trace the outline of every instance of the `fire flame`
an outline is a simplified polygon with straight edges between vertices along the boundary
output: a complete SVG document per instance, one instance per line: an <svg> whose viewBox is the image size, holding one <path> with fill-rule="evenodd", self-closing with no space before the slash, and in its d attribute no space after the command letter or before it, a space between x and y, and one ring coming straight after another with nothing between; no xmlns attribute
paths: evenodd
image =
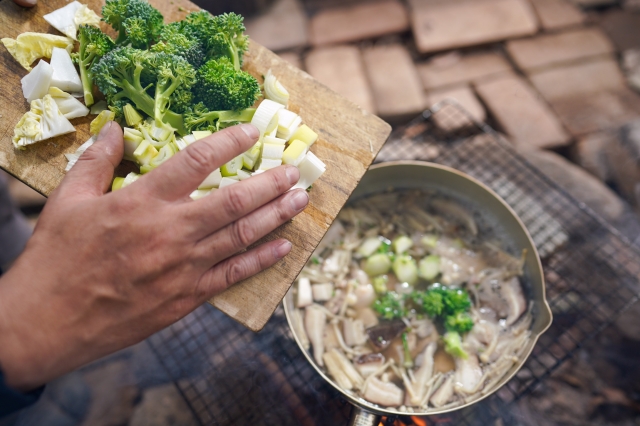
<svg viewBox="0 0 640 426"><path fill-rule="evenodd" d="M395 426L428 426L437 424L439 420L433 419L436 421L429 422L424 418L419 417L415 416L412 416L404 420L410 422L406 423L399 419L397 419L390 425ZM385 417L381 421L378 426L390 426Z"/></svg>

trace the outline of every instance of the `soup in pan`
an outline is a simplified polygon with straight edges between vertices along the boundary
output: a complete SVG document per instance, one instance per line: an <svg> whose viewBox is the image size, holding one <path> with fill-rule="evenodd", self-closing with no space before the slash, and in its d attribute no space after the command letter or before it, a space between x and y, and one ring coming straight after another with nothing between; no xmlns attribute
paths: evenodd
<svg viewBox="0 0 640 426"><path fill-rule="evenodd" d="M344 391L381 407L413 412L450 408L472 401L491 391L512 366L520 361L530 338L531 310L521 283L524 256L509 255L496 238L462 205L437 193L413 190L378 194L352 203L343 210L300 275L294 288L295 309L292 314L294 332L315 361Z"/></svg>

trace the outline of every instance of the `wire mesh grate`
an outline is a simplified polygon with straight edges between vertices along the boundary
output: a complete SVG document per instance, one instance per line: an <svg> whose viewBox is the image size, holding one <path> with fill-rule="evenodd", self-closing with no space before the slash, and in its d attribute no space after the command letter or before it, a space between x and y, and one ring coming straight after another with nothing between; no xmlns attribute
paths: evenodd
<svg viewBox="0 0 640 426"><path fill-rule="evenodd" d="M503 424L517 424L508 405L527 395L585 343L610 324L639 298L640 253L618 232L560 189L518 155L502 137L485 124L477 123L457 104L445 101L433 107L411 123L395 131L378 156L377 162L405 159L433 161L453 167L478 179L494 190L516 211L527 227L543 259L548 299L554 315L553 325L540 339L527 363L509 383L487 400L450 415L425 418L426 424L450 424L487 425L500 418ZM201 424L228 425L323 425L346 424L351 407L309 365L292 338L281 307L260 334L252 333L210 306L202 306L184 319L151 337L149 342ZM627 237L633 240L640 236L640 225L636 221ZM407 425L417 424L409 417L401 419ZM386 424L393 424L393 419L387 419Z"/></svg>

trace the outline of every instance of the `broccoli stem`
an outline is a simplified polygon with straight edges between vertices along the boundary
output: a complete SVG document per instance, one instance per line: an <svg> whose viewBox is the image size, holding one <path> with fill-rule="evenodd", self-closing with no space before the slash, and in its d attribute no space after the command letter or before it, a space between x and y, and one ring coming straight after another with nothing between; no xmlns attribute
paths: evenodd
<svg viewBox="0 0 640 426"><path fill-rule="evenodd" d="M93 89L93 81L90 74L87 69L88 64L91 64L96 54L92 54L92 55L84 60L79 62L80 75L81 81L83 88L85 104L88 107L94 104Z"/></svg>

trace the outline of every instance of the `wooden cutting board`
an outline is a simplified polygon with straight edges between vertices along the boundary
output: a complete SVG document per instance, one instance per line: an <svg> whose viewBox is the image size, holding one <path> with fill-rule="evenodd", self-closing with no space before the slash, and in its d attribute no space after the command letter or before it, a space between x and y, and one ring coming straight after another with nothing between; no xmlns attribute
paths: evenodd
<svg viewBox="0 0 640 426"><path fill-rule="evenodd" d="M283 237L293 242L293 250L287 257L271 268L238 284L210 300L211 304L254 331L261 330L272 314L386 140L391 130L388 124L343 98L262 46L252 41L245 63L245 69L260 80L271 68L290 92L290 109L300 114L304 122L319 133L319 139L311 149L327 165L327 170L310 192L310 203L304 212L266 237L265 241ZM22 151L14 150L11 140L14 126L29 107L22 94L20 79L27 73L11 56L4 47L0 47L0 167L45 196L49 194L59 185L65 174L66 160L63 154L72 152L89 138L89 124L91 117L71 120L77 129L76 133L41 142ZM59 34L41 16L67 4L66 0L40 0L34 9L22 9L9 0L0 0L0 38L9 37L14 38L21 33L29 31ZM161 1L153 0L150 2L163 13L166 22L179 20L199 7L186 0ZM102 0L91 0L86 3L99 14L103 4ZM118 174L123 175L125 167Z"/></svg>

